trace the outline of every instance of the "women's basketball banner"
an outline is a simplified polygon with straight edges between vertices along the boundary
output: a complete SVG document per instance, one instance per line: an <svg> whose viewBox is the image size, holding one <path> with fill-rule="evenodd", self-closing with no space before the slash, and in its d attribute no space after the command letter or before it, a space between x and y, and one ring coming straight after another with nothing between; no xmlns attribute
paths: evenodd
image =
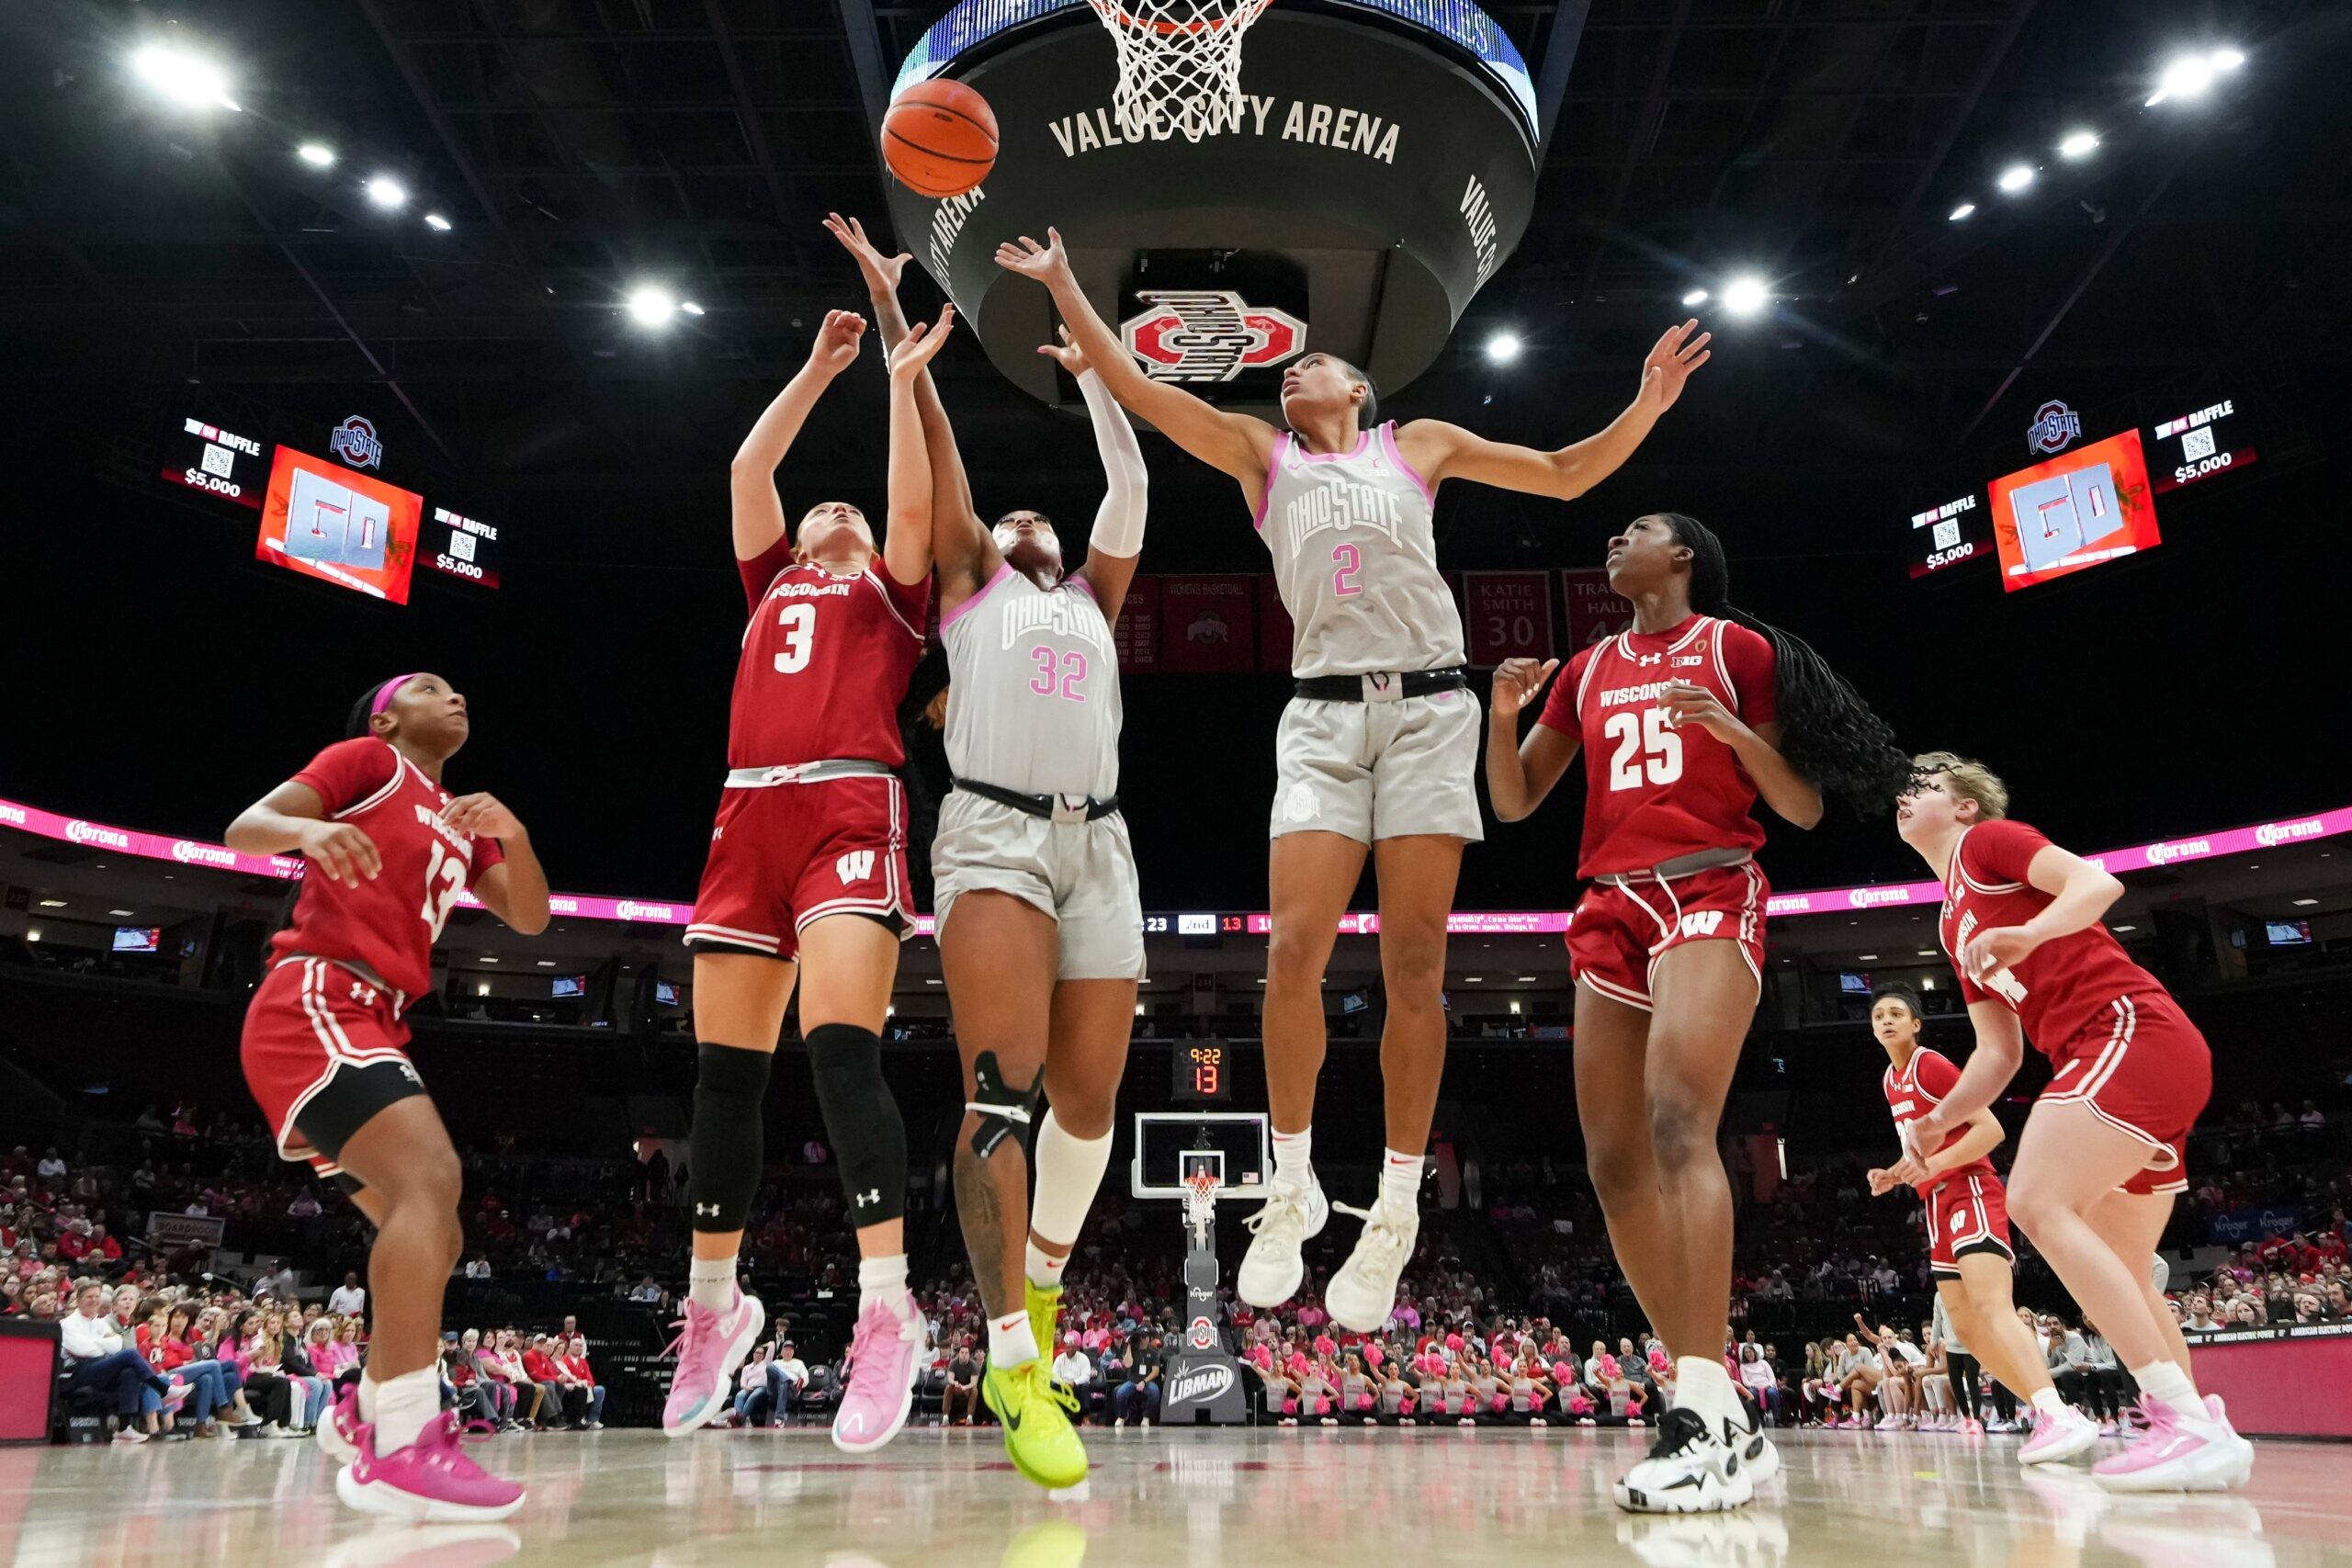
<svg viewBox="0 0 2352 1568"><path fill-rule="evenodd" d="M1567 635L1564 655L1568 657L1608 636L1614 635L1632 622L1634 612L1631 603L1611 590L1605 568L1562 570L1561 574Z"/></svg>
<svg viewBox="0 0 2352 1568"><path fill-rule="evenodd" d="M1162 607L1161 666L1179 672L1248 672L1256 669L1256 595L1253 577L1248 574L1165 576L1160 579Z"/></svg>
<svg viewBox="0 0 2352 1568"><path fill-rule="evenodd" d="M1549 572L1544 571L1473 571L1463 573L1464 625L1468 662L1486 669L1515 656L1548 660L1555 650Z"/></svg>
<svg viewBox="0 0 2352 1568"><path fill-rule="evenodd" d="M1128 673L1158 670L1162 597L1159 577L1139 575L1132 579L1113 632L1114 649L1121 671Z"/></svg>

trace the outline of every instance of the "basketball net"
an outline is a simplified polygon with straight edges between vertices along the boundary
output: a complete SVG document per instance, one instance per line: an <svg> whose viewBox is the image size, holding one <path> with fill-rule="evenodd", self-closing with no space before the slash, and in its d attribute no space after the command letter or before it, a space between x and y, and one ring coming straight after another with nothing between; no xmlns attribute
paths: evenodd
<svg viewBox="0 0 2352 1568"><path fill-rule="evenodd" d="M1219 1179L1209 1170L1202 1169L1185 1178L1183 1201L1186 1225L1197 1247L1207 1248L1210 1245Z"/></svg>
<svg viewBox="0 0 2352 1568"><path fill-rule="evenodd" d="M1243 36L1272 0L1087 0L1114 39L1119 73L1113 111L1129 140L1163 140L1176 132L1195 143L1207 135L1239 128L1244 107L1239 78Z"/></svg>

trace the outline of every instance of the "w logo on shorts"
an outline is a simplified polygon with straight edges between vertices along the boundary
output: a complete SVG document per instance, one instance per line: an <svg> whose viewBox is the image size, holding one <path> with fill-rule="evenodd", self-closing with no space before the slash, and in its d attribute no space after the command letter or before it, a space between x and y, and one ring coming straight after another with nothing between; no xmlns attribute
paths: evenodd
<svg viewBox="0 0 2352 1568"><path fill-rule="evenodd" d="M847 886L870 879L874 873L876 857L876 851L850 852L837 858L836 871L842 885Z"/></svg>
<svg viewBox="0 0 2352 1568"><path fill-rule="evenodd" d="M1683 914L1680 919L1680 934L1687 939L1714 937L1723 919L1723 912L1719 910L1704 910Z"/></svg>

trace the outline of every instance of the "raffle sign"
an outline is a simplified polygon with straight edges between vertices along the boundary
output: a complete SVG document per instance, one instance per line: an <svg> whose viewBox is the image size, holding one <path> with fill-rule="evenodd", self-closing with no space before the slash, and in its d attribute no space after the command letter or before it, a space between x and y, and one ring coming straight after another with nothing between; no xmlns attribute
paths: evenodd
<svg viewBox="0 0 2352 1568"><path fill-rule="evenodd" d="M1549 573L1539 571L1468 571L1464 576L1468 663L1480 668L1493 667L1512 657L1549 658L1555 652Z"/></svg>
<svg viewBox="0 0 2352 1568"><path fill-rule="evenodd" d="M1178 575L1161 577L1162 610L1161 665L1168 670L1180 672L1249 672L1256 664L1255 579L1250 574Z"/></svg>
<svg viewBox="0 0 2352 1568"><path fill-rule="evenodd" d="M1631 624L1634 613L1632 604L1610 588L1605 569L1573 569L1561 571L1567 635L1566 655L1572 657L1575 653Z"/></svg>

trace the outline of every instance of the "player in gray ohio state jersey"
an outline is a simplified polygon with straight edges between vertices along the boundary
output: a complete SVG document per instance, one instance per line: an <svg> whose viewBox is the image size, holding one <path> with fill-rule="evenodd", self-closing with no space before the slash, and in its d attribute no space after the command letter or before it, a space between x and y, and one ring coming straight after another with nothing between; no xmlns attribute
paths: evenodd
<svg viewBox="0 0 2352 1568"><path fill-rule="evenodd" d="M1284 372L1282 430L1146 377L1078 287L1057 232L1046 246L1027 238L1000 247L999 265L1044 284L1113 395L1192 455L1233 477L1250 504L1295 626L1295 695L1279 728L1270 876L1272 915L1263 1025L1276 1170L1235 1287L1246 1303L1270 1309L1295 1294L1305 1276L1302 1244L1326 1224L1329 1208L1311 1168L1311 1119L1325 1045L1321 983L1339 924L1371 855L1378 877L1387 1010L1382 1037L1388 1144L1379 1191L1352 1255L1329 1281L1324 1304L1343 1327L1369 1333L1385 1322L1418 1233L1417 1194L1446 1051L1442 985L1446 931L1464 845L1483 836L1474 779L1480 718L1467 693L1461 624L1436 559L1431 521L1436 487L1454 478L1567 501L1616 470L1672 404L1709 351L1694 320L1667 330L1647 355L1634 402L1601 433L1551 452L1490 441L1442 421L1379 423L1371 378L1334 355L1308 353Z"/></svg>
<svg viewBox="0 0 2352 1568"><path fill-rule="evenodd" d="M1009 1456L1024 1477L1055 1489L1083 1480L1088 1460L1050 1371L1064 1268L1109 1163L1115 1100L1144 968L1139 890L1126 825L1116 806L1121 696L1112 631L1141 550L1148 479L1128 420L1066 336L1045 349L1075 378L1090 412L1108 481L1082 566L1069 571L1055 525L1036 510L1013 510L985 527L973 507L947 415L927 381L916 394L933 478L933 539L942 627L950 667L945 743L955 787L942 807L933 850L938 939L965 1075L967 1111L952 1163L957 1205L975 1279L990 1321L982 1395L1001 1418ZM834 230L865 270L886 340L904 329L893 293L901 258L881 258L851 224Z"/></svg>

